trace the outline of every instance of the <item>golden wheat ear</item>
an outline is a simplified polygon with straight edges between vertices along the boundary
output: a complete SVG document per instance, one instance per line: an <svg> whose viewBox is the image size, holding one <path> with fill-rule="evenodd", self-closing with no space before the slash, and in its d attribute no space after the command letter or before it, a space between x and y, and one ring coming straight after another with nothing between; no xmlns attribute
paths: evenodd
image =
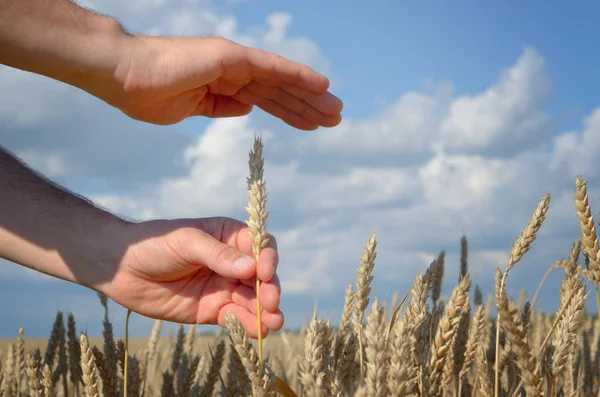
<svg viewBox="0 0 600 397"><path fill-rule="evenodd" d="M263 148L262 139L255 136L254 147L249 156L249 165L250 177L247 179L249 200L246 208L249 218L246 222L249 228L249 234L252 240L252 249L257 264L258 262L261 250L268 244L269 240L266 234L266 221L269 214L266 210L266 204L267 200L266 187L263 178L264 171ZM259 300L260 280L257 274L255 284L257 308L258 342L258 354L260 363L263 363L261 307Z"/></svg>

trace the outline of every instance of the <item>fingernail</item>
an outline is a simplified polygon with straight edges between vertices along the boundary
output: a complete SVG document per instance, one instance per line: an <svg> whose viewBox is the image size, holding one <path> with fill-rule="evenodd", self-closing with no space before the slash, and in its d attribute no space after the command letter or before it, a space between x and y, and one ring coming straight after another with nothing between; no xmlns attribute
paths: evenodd
<svg viewBox="0 0 600 397"><path fill-rule="evenodd" d="M233 268L240 270L245 270L256 262L250 257L246 256L242 256L236 260L233 264Z"/></svg>

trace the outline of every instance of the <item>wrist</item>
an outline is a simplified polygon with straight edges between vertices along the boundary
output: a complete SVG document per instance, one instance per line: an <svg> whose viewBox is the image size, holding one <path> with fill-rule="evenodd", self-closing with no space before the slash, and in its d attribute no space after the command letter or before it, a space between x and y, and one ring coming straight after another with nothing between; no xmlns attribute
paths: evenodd
<svg viewBox="0 0 600 397"><path fill-rule="evenodd" d="M70 271L68 280L102 293L110 297L112 296L112 286L124 261L129 249L135 242L132 238L132 229L135 225L109 213L104 213L101 218L93 219L93 232L88 233L71 246L73 258L77 258L71 265L67 264Z"/></svg>
<svg viewBox="0 0 600 397"><path fill-rule="evenodd" d="M90 27L87 36L79 38L81 45L81 51L77 58L81 60L65 70L57 79L83 90L91 94L113 106L119 108L123 107L128 103L123 87L123 83L119 72L127 66L136 40L134 36L126 32L119 22L110 18L101 17Z"/></svg>

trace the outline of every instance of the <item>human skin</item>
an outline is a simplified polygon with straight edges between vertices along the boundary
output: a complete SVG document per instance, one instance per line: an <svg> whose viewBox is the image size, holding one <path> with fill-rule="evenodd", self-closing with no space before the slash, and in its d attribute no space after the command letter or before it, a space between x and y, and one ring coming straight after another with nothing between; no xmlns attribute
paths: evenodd
<svg viewBox="0 0 600 397"><path fill-rule="evenodd" d="M276 240L273 236L256 264L252 258L251 242L247 227L241 222L223 217L130 222L99 208L89 201L55 184L31 170L7 150L0 151L0 257L58 278L80 284L105 294L118 303L142 315L183 323L225 325L224 315L233 310L251 337L257 337L256 304L253 281L257 275L263 282L259 297L262 308L263 334L282 328L284 319L279 307L281 290L276 270L278 259ZM115 19L95 14L67 0L0 0L0 63L67 83L97 97L136 120L161 125L174 124L191 116L230 117L246 115L256 106L296 128L304 130L336 126L341 120L342 102L328 91L329 80L308 67L262 50L245 47L220 37L150 37L128 33Z"/></svg>

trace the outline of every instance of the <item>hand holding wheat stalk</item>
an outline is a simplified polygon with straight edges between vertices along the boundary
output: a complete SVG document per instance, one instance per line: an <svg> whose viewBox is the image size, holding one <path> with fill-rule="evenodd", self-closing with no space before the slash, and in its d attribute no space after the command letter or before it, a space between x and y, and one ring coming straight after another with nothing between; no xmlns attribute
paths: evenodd
<svg viewBox="0 0 600 397"><path fill-rule="evenodd" d="M249 228L249 233L252 240L252 248L256 263L258 264L261 249L268 245L269 239L266 234L266 220L269 213L265 210L266 204L266 188L263 180L264 166L264 161L262 157L262 153L263 145L260 137L255 137L254 147L249 156L249 162L250 176L247 180L248 184L248 188L249 202L246 208L249 218L246 222ZM261 306L259 300L260 280L257 274L255 288L256 292L257 304L258 340L258 353L261 365L263 361L262 352L262 333Z"/></svg>

